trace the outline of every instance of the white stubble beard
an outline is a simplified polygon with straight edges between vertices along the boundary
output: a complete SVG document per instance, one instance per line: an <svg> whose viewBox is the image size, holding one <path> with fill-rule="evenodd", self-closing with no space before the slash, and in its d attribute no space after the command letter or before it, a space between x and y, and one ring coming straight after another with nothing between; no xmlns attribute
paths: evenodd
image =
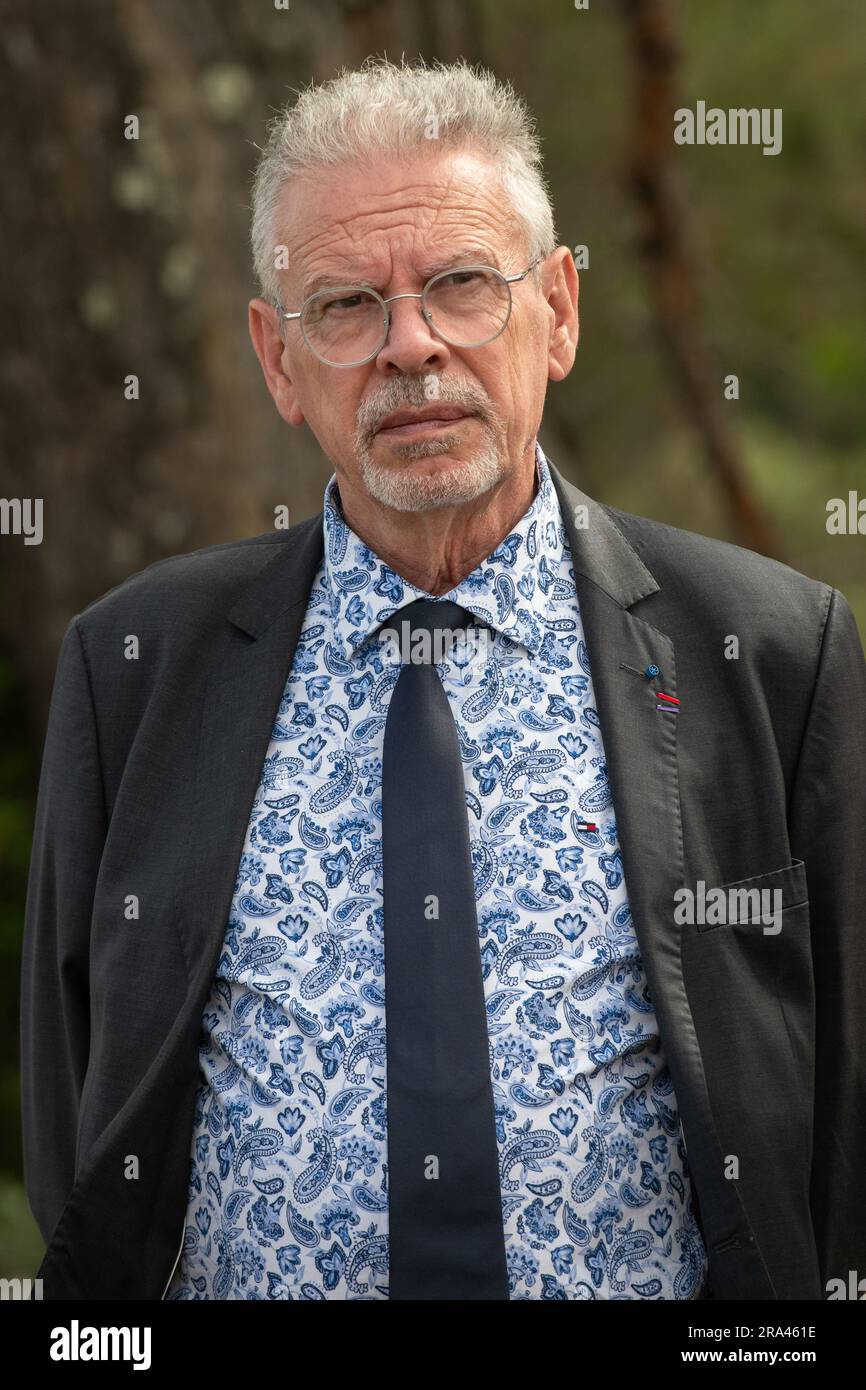
<svg viewBox="0 0 866 1390"><path fill-rule="evenodd" d="M355 451L364 485L369 495L380 504L400 512L421 512L437 508L462 505L483 495L506 477L508 472L504 429L500 417L490 420L490 401L485 401L483 408L488 418L479 421L484 435L482 443L470 459L455 463L451 468L426 476L417 474L414 470L377 462L373 456L368 430L359 424L355 437ZM439 438L391 446L395 454L406 460L435 456L450 452L460 446L460 435L456 432ZM431 397L425 394L409 404L417 406L430 403ZM467 409L478 408L478 401L466 399L463 403Z"/></svg>

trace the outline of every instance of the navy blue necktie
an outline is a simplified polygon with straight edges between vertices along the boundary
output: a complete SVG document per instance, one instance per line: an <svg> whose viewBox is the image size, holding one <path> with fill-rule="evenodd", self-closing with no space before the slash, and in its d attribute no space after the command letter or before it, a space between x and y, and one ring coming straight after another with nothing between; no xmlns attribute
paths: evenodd
<svg viewBox="0 0 866 1390"><path fill-rule="evenodd" d="M487 1023L480 956L465 791L457 729L435 664L404 663L392 694L384 732L382 802L390 1299L505 1299L509 1298ZM476 619L453 601L418 600L396 612L381 630L428 632L433 662L437 659L436 634L464 629ZM413 637L402 661L418 648Z"/></svg>

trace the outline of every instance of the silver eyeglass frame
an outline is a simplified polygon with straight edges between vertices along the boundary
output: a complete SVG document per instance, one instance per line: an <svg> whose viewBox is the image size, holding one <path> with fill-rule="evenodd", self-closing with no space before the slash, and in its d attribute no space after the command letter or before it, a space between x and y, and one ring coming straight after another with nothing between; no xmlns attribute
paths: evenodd
<svg viewBox="0 0 866 1390"><path fill-rule="evenodd" d="M368 285L351 284L328 287L316 291L307 298L299 311L286 311L279 300L271 301L279 316L280 330L285 321L300 319L301 332L306 346L323 364L339 369L364 365L374 359L386 344L392 324L392 313L389 306L392 301L404 298L415 298L421 300L420 311L429 329L452 346L469 349L485 346L496 339L507 327L513 308L512 284L523 281L530 271L548 257L540 255L522 272L505 277L496 267L483 264L456 265L439 272L428 280L420 293L401 293L384 298ZM508 310L502 326L488 338L473 344L460 343L450 338L435 325L426 304L427 292L439 280L453 273L483 270L497 274L508 288ZM318 296L340 294L346 291L364 291L380 303L382 309L383 327L382 337L376 349L363 358L348 363L335 363L323 357L309 341L304 330L303 315L308 304Z"/></svg>

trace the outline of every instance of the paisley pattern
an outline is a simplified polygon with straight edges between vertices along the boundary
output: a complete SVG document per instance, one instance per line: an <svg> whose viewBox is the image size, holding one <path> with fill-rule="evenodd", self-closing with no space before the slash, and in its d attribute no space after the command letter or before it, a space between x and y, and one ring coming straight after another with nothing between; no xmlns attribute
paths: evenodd
<svg viewBox="0 0 866 1390"><path fill-rule="evenodd" d="M463 760L488 1023L511 1299L691 1299L703 1297L707 1258L693 1213L687 1160L676 1104L632 922L567 538L544 454L537 446L538 492L516 529L448 596L490 624L495 640L475 653L456 645L438 668L457 724ZM220 964L203 1018L184 1252L166 1296L171 1299L385 1299L388 1295L386 1019L381 878L381 752L389 699L400 668L389 664L375 629L397 609L423 595L386 565L345 525L333 477L325 492L325 550L264 764L238 870Z"/></svg>

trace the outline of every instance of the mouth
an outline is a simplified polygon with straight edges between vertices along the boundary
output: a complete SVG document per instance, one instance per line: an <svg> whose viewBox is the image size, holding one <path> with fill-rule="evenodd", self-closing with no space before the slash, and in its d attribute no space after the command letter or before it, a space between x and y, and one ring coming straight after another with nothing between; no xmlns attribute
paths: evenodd
<svg viewBox="0 0 866 1390"><path fill-rule="evenodd" d="M376 434L386 438L394 438L403 437L410 438L439 433L474 417L460 407L441 404L417 410L403 410L395 412L385 418L376 430Z"/></svg>

